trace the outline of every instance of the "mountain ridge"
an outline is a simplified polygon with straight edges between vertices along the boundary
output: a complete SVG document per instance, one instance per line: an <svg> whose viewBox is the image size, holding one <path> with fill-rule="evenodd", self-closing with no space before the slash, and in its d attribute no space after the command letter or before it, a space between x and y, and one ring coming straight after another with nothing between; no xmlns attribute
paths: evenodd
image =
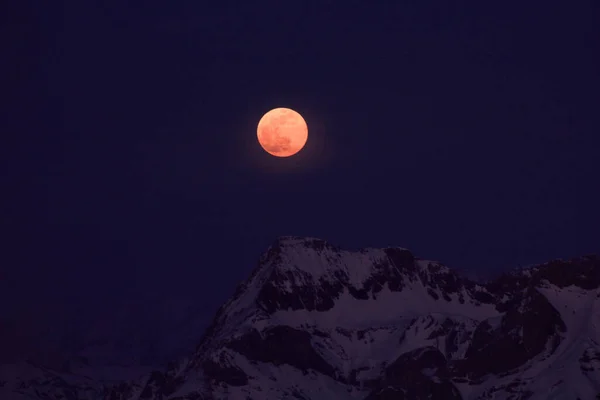
<svg viewBox="0 0 600 400"><path fill-rule="evenodd" d="M565 260L555 260L528 268L515 269L487 283L478 283L437 262L417 258L408 250L400 247L370 248L348 251L317 238L285 236L277 239L263 254L249 278L237 287L234 294L218 311L193 353L163 370L150 373L137 380L104 386L98 396L111 400L164 399L327 399L413 399L430 397L434 399L551 398L575 391L583 400L600 392L600 258L592 255ZM561 362L570 366L571 375L561 378L553 368Z"/></svg>

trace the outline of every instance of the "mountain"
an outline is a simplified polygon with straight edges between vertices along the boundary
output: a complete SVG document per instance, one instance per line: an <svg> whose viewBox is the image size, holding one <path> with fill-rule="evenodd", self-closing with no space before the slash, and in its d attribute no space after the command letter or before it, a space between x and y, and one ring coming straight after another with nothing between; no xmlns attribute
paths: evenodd
<svg viewBox="0 0 600 400"><path fill-rule="evenodd" d="M586 256L566 261L558 260L512 271L486 283L475 282L439 263L417 258L408 250L400 248L369 249L346 251L317 238L281 237L265 252L249 279L238 287L232 298L222 306L196 348L188 357L132 380L95 384L93 375L88 380L44 370L44 378L28 379L18 376L0 381L6 393L26 393L32 398L46 399L173 400L262 399L444 399L593 399L600 391L600 259L596 256ZM20 389L23 381L29 382L28 390Z"/></svg>
<svg viewBox="0 0 600 400"><path fill-rule="evenodd" d="M42 316L31 313L0 319L0 400L19 399L23 396L59 399L102 399L102 388L126 380L132 380L164 365L170 360L180 357L194 350L200 334L206 327L200 310L205 307L183 291L170 291L168 287L164 290L173 294L166 299L153 293L147 294L132 290L125 301L108 305L103 313L88 309L86 314L74 316L72 310L64 305L49 304Z"/></svg>

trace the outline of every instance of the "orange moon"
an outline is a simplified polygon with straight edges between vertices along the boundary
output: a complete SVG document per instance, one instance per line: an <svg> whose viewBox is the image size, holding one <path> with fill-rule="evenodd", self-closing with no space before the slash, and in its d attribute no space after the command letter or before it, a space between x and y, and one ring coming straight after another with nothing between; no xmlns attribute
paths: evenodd
<svg viewBox="0 0 600 400"><path fill-rule="evenodd" d="M257 131L257 137L260 144L265 151L274 156L279 157L289 157L299 152L306 144L308 137L308 128L306 123L302 116L297 112L291 109L285 108L275 108L263 115L258 124Z"/></svg>

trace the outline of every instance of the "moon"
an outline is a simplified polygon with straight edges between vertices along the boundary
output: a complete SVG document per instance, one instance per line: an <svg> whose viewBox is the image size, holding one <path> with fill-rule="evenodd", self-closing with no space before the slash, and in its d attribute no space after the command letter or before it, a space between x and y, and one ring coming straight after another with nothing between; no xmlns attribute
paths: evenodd
<svg viewBox="0 0 600 400"><path fill-rule="evenodd" d="M268 153L277 157L289 157L299 152L306 144L308 137L308 127L303 117L297 112L288 108L275 108L263 115L258 124L257 131L257 138L262 148Z"/></svg>

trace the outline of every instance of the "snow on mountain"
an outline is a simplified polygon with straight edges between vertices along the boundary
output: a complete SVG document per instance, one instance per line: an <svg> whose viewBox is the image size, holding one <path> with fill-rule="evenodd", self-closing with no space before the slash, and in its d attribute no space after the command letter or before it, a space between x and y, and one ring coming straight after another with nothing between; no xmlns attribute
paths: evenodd
<svg viewBox="0 0 600 400"><path fill-rule="evenodd" d="M347 251L315 238L281 237L267 250L249 279L238 287L232 298L222 306L194 352L163 370L153 371L139 378L97 390L96 395L110 400L257 399L500 399L593 399L600 390L600 259L593 256L549 263L511 272L487 283L477 283L436 262L418 259L410 251L400 248L369 249Z"/></svg>
<svg viewBox="0 0 600 400"><path fill-rule="evenodd" d="M156 372L145 381L139 382L142 398L156 399L203 398L211 399L284 398L327 399L439 398L444 399L559 398L567 392L585 398L600 391L596 355L599 350L597 327L592 311L597 307L600 267L598 259L591 256L565 262L559 261L505 275L487 284L479 284L464 278L439 263L417 259L407 249L395 248L346 251L314 238L282 237L264 254L257 269L221 309L193 355L164 372ZM554 380L554 370L562 361L571 372ZM583 326L589 326L589 340L581 340ZM116 392L112 394L118 399L134 399ZM568 302L569 291L580 293ZM576 307L579 317L567 316Z"/></svg>
<svg viewBox="0 0 600 400"><path fill-rule="evenodd" d="M69 373L59 372L24 362L19 363L0 365L0 398L3 400L17 400L34 399L57 400L67 399L86 400L97 400L99 395L104 395L99 390L98 383L90 377L75 375Z"/></svg>
<svg viewBox="0 0 600 400"><path fill-rule="evenodd" d="M23 391L18 387L25 387L37 395L27 394L30 399L36 396L53 396L57 399L81 399L80 395L73 397L73 393L79 393L81 384L94 400L103 398L103 388L124 381L132 381L158 368L162 368L172 359L193 351L198 339L198 333L206 327L198 311L203 305L193 301L191 296L183 294L165 299L133 292L128 300L111 308L108 313L86 313L87 320L78 319L79 325L75 330L65 316L56 317L56 309L49 309L46 320L42 320L33 332L37 334L37 339L29 332L28 342L35 345L21 346L8 356L0 358L0 400L12 399L6 393L15 390L17 394ZM0 349L0 356L15 343L19 344L19 332L23 330L23 324L12 323L8 326L9 331L2 332L5 340ZM62 384L55 384L60 377ZM15 374L10 371L22 371ZM50 331L50 335L44 333Z"/></svg>

